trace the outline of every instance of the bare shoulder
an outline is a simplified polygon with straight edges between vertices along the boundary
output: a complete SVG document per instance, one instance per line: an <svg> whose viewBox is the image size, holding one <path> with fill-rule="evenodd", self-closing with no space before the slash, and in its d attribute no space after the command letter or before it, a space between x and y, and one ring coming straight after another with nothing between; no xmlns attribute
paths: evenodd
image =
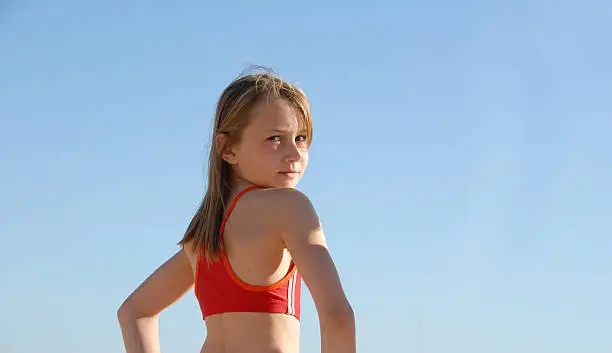
<svg viewBox="0 0 612 353"><path fill-rule="evenodd" d="M256 193L269 198L276 198L277 200L281 199L287 201L292 202L308 201L308 197L304 193L299 190L292 188L269 188L267 189L261 189L256 191Z"/></svg>
<svg viewBox="0 0 612 353"><path fill-rule="evenodd" d="M326 238L317 214L309 198L303 193L294 189L282 189L268 189L255 191L249 201L258 206L257 211L269 221L269 225L277 230L310 291L320 316L351 316L352 310L345 295L337 269L326 242Z"/></svg>
<svg viewBox="0 0 612 353"><path fill-rule="evenodd" d="M310 199L302 192L298 190L289 188L271 188L269 189L262 189L253 191L245 196L245 206L260 218L269 222L271 226L281 228L277 230L284 230L288 227L304 226L319 227L319 219Z"/></svg>

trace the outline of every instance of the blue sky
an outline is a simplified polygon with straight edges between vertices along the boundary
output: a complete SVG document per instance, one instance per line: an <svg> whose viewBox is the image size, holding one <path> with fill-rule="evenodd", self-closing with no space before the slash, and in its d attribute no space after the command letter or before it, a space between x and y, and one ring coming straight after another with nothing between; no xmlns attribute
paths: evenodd
<svg viewBox="0 0 612 353"><path fill-rule="evenodd" d="M266 65L301 85L311 99L316 126L309 169L300 187L316 205L357 317L359 352L453 353L612 352L612 304L612 223L604 218L612 212L612 141L609 136L612 129L612 4L602 1L569 1L289 2L202 2L25 0L0 3L0 265L4 287L0 294L0 351L4 353L51 352L76 353L118 352L123 348L114 312L126 295L172 253L204 191L204 166L215 101L227 83L250 64ZM161 316L162 352L198 352L206 333L192 292ZM302 352L318 352L318 325L311 297L303 296Z"/></svg>

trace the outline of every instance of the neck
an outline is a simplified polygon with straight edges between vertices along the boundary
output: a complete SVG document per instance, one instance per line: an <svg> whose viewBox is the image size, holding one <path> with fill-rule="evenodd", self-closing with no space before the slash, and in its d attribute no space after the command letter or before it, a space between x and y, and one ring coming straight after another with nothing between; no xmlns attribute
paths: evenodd
<svg viewBox="0 0 612 353"><path fill-rule="evenodd" d="M233 176L231 182L230 181L231 194L234 195L246 188L254 185L254 184L242 178L235 176Z"/></svg>

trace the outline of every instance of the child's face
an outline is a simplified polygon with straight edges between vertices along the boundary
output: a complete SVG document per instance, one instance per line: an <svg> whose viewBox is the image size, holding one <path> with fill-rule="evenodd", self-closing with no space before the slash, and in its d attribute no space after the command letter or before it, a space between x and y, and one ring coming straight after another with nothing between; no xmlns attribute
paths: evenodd
<svg viewBox="0 0 612 353"><path fill-rule="evenodd" d="M240 142L231 147L234 159L233 168L237 176L251 183L264 187L287 188L294 188L298 183L307 167L308 159L308 137L302 123L299 111L282 99L275 99L268 102L263 101L255 106L251 112L249 125L245 128Z"/></svg>

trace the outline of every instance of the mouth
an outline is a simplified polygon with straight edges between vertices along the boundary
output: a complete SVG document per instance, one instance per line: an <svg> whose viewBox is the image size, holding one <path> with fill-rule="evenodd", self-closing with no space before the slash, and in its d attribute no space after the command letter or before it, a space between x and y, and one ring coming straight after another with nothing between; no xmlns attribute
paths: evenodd
<svg viewBox="0 0 612 353"><path fill-rule="evenodd" d="M282 171L277 173L288 176L294 176L299 175L299 172L297 171Z"/></svg>

